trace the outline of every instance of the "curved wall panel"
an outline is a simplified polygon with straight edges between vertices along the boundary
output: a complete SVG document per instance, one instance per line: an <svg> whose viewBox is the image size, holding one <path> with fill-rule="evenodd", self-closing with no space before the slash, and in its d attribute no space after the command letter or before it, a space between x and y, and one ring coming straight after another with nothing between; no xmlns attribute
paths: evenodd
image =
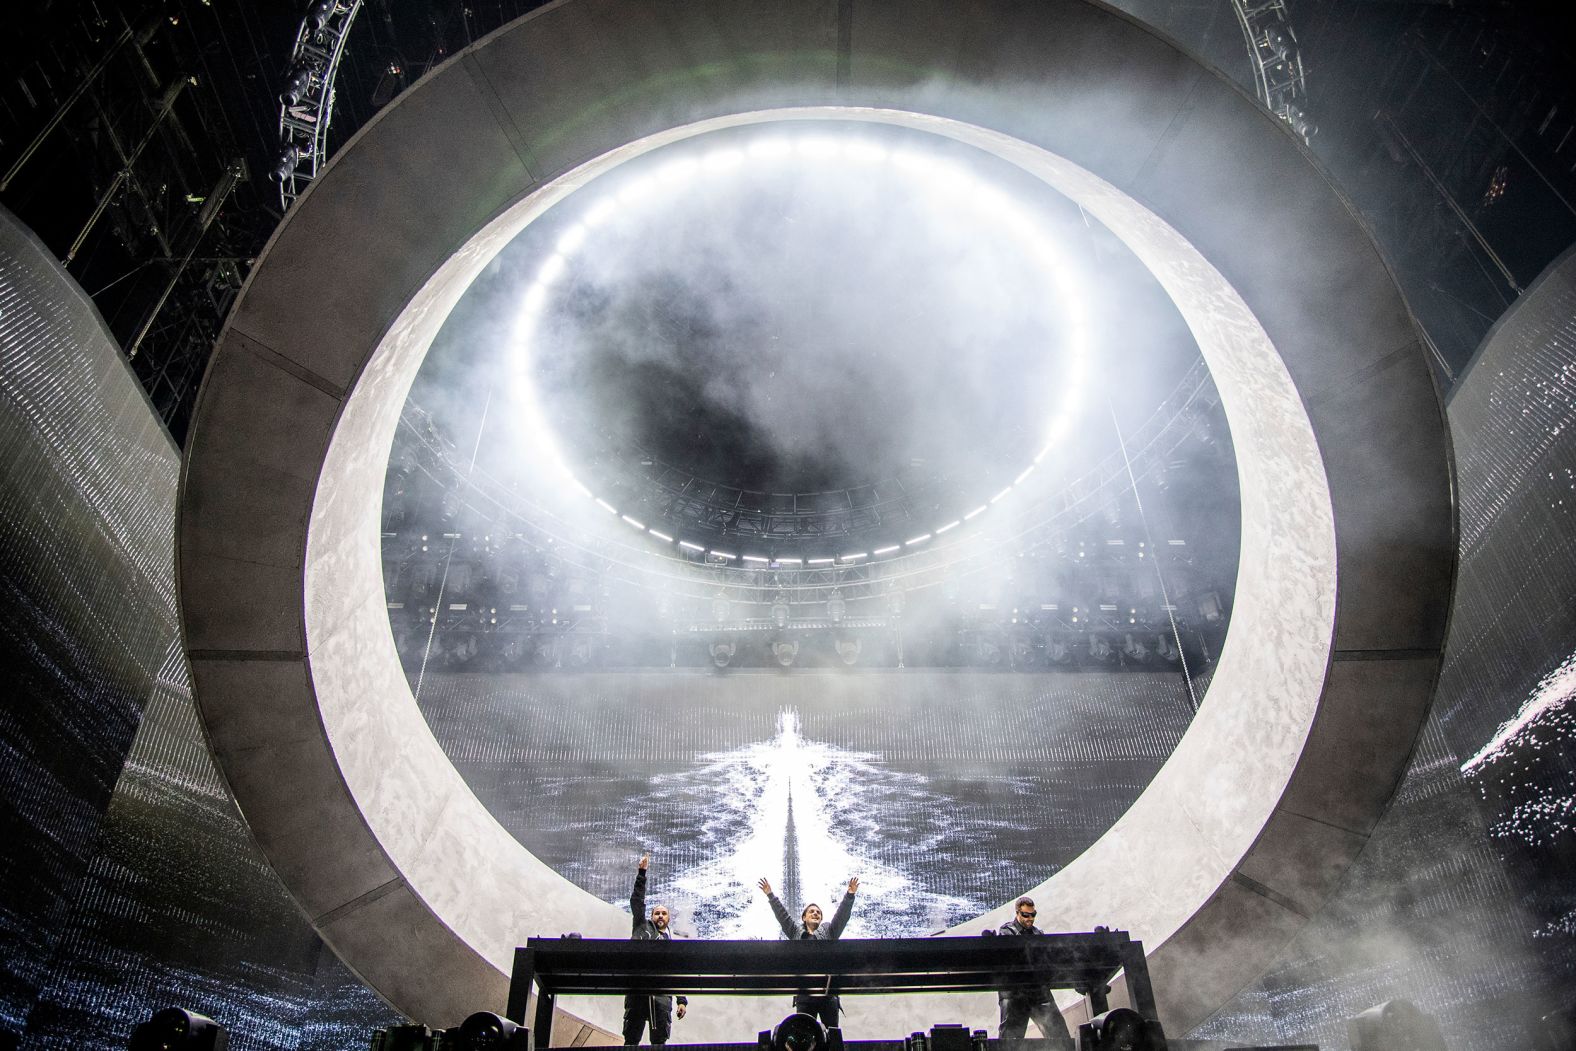
<svg viewBox="0 0 1576 1051"><path fill-rule="evenodd" d="M265 850L326 937L390 998L415 1015L442 1023L501 992L507 945L530 932L619 930L618 912L569 886L502 835L437 751L402 687L377 576L375 496L397 411L419 358L465 282L521 222L573 185L550 181L620 151L786 106L881 107L949 136L966 126L1080 200L1145 256L1174 296L1191 289L1189 322L1202 345L1272 347L1267 357L1209 359L1243 411L1230 419L1244 469L1244 580L1281 582L1279 593L1240 588L1232 636L1248 625L1249 644L1228 643L1197 741L1142 798L1123 834L1175 848L1145 863L1186 873L1176 885L1128 876L1116 901L1102 867L1131 854L1110 836L1062 874L1048 896L1067 925L1118 910L1150 944L1168 1025L1185 1030L1255 975L1324 899L1365 840L1399 779L1434 681L1454 553L1443 422L1403 304L1363 230L1283 127L1162 40L1093 3L973 5L963 33L953 5L695 3L667 8L579 1L543 9L459 56L367 126L297 207L273 240L230 324L205 384L183 490L180 566L187 647L219 758ZM429 859L475 856L463 877ZM1160 841L1141 834L1149 821L1171 829ZM1253 772L1199 782L1207 769Z"/></svg>

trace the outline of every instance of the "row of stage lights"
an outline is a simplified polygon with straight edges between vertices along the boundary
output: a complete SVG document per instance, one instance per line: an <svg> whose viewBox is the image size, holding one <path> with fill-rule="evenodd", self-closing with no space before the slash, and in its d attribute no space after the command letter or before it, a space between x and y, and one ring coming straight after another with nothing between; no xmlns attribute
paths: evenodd
<svg viewBox="0 0 1576 1051"><path fill-rule="evenodd" d="M1073 270L1034 214L956 162L908 149L891 149L862 137L819 134L762 136L741 148L721 148L702 155L679 158L596 199L562 235L525 294L514 332L514 396L527 439L555 477L586 499L643 535L710 561L792 570L854 564L910 552L974 521L1021 487L1068 430L1080 400L1087 370L1089 326L1085 302ZM753 164L844 164L863 171L882 166L912 179L942 207L963 207L975 220L992 225L1000 238L1017 244L1043 271L1065 321L1069 368L1059 375L1060 400L1049 420L1042 448L1008 485L973 510L918 535L856 552L817 558L784 558L719 549L670 535L623 511L585 485L568 467L546 422L530 376L537 324L555 285L570 271L576 253L615 216L642 207L656 208L697 183L746 170Z"/></svg>
<svg viewBox="0 0 1576 1051"><path fill-rule="evenodd" d="M435 1031L419 1024L393 1026L376 1032L370 1042L370 1051L531 1051L530 1030L492 1012L476 1012L455 1028ZM172 1007L160 1010L135 1028L128 1044L129 1051L228 1051L228 1031L210 1018L186 1009Z"/></svg>
<svg viewBox="0 0 1576 1051"><path fill-rule="evenodd" d="M492 1012L476 1012L457 1027L435 1031L419 1024L393 1026L374 1033L369 1051L531 1051L530 1029ZM1374 1006L1349 1019L1347 1033L1351 1051L1445 1051L1446 1044L1440 1022L1406 999L1394 999ZM228 1034L224 1028L201 1014L174 1007L160 1010L135 1029L128 1046L131 1051L228 1051ZM1074 1051L1165 1051L1169 1044L1162 1028L1131 1009L1118 1007L1080 1025L1075 1034ZM841 1029L828 1028L812 1015L790 1014L771 1029L759 1033L755 1046L760 1051L844 1051ZM904 1038L903 1051L985 1051L990 1041L987 1032L945 1023ZM1537 1027L1540 1047L1528 1051L1569 1051L1576 1029L1570 1008L1544 1016ZM1238 1051L1304 1051L1299 1048L1262 1046Z"/></svg>

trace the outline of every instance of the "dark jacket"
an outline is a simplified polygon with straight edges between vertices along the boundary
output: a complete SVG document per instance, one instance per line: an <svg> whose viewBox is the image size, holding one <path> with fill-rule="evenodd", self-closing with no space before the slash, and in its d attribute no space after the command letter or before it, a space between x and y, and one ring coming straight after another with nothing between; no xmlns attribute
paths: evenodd
<svg viewBox="0 0 1576 1051"><path fill-rule="evenodd" d="M1032 1002L1036 1004L1049 1002L1052 995L1049 985L1041 987L1023 988L1000 990L998 994L999 1000L1019 1000ZM1025 929L1014 919L1002 924L997 931L997 936L1014 936L1041 935L1045 933L1035 925Z"/></svg>
<svg viewBox="0 0 1576 1051"><path fill-rule="evenodd" d="M647 870L637 868L637 874L635 879L630 901L632 921L632 940L671 940L671 930L660 930L648 917L646 905ZM687 1004L687 997L681 995L676 998L678 1003Z"/></svg>
<svg viewBox="0 0 1576 1051"><path fill-rule="evenodd" d="M830 921L824 922L813 932L809 931L800 920L795 920L774 892L767 896L772 910L785 936L791 940L811 939L818 940L837 940L849 921L855 897L854 893L846 893Z"/></svg>

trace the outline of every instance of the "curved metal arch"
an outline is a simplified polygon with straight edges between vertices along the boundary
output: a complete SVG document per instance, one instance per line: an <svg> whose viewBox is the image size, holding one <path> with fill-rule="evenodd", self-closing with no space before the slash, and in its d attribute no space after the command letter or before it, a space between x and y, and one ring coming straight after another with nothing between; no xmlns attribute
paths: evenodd
<svg viewBox="0 0 1576 1051"><path fill-rule="evenodd" d="M525 217L568 191L579 168L627 155L626 144L780 105L896 107L936 128L970 126L1006 149L1070 160L1061 177L1083 179L1087 204L1107 209L1141 198L1131 236L1192 241L1191 254L1155 259L1173 281L1203 279L1251 307L1253 321L1198 305L1188 318L1201 342L1269 337L1285 364L1259 398L1268 420L1307 418L1318 448L1265 446L1245 524L1243 573L1276 575L1291 587L1279 598L1334 623L1310 632L1274 615L1275 599L1259 592L1251 618L1239 584L1235 626L1188 750L1145 794L1148 814L1123 822L1047 889L1056 923L1124 922L1147 937L1164 1018L1175 1033L1205 1017L1262 968L1330 893L1397 785L1436 677L1455 549L1445 430L1408 313L1362 227L1281 126L1229 84L1121 15L1084 0L974 5L968 35L955 33L953 4L853 5L845 25L834 4L723 0L637 8L610 0L572 0L540 10L448 63L363 130L294 209L260 262L206 377L182 485L180 574L186 649L213 749L264 851L329 943L402 1011L438 1023L501 1000L508 947L529 933L618 931L620 914L544 869L482 813L422 725L395 661L378 572L376 489L413 366L462 287ZM1323 460L1328 509L1275 478ZM1333 529L1333 581L1315 548L1320 529ZM1321 232L1293 256L1280 247L1308 228ZM1283 656L1295 649L1298 688Z"/></svg>
<svg viewBox="0 0 1576 1051"><path fill-rule="evenodd" d="M298 199L328 160L328 136L333 115L337 72L351 28L364 0L314 0L304 16L293 46L289 69L280 97L279 139L282 151L269 175L280 183L281 204L286 211Z"/></svg>

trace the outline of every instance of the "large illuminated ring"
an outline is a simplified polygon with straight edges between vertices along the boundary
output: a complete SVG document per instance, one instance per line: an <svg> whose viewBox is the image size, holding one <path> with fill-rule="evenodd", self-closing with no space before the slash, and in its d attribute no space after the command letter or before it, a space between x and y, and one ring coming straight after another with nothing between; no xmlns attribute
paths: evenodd
<svg viewBox="0 0 1576 1051"><path fill-rule="evenodd" d="M901 122L994 151L1061 188L1127 241L1177 300L1215 375L1239 455L1244 527L1234 623L1202 712L1152 785L1106 836L1037 893L1048 926L1122 925L1146 940L1163 1016L1174 1034L1205 1018L1259 973L1325 899L1366 840L1403 772L1436 676L1455 551L1443 420L1406 309L1364 230L1282 126L1236 89L1121 15L1083 0L967 5L942 3L805 5L769 0L695 0L681 5L571 0L542 8L444 65L363 129L297 204L259 261L217 349L198 404L183 482L178 565L187 652L211 744L261 847L316 927L357 972L406 1013L439 1025L502 1002L510 948L527 933L627 933L627 918L550 871L491 819L442 754L412 700L394 652L379 567L379 495L399 409L432 336L472 276L527 221L596 171L662 143L733 123L805 117ZM692 1014L688 1040L734 1039L754 1021L720 1009ZM894 1035L920 1004L885 1022L850 1020L870 1035ZM611 1031L616 1003L583 1008Z"/></svg>
<svg viewBox="0 0 1576 1051"><path fill-rule="evenodd" d="M761 134L742 146L717 147L701 155L670 160L651 173L594 197L562 234L525 291L515 321L511 349L512 395L518 410L513 419L534 462L542 466L552 487L581 495L632 528L678 550L693 551L725 563L768 564L791 571L805 565L850 564L899 557L972 523L1019 489L1067 433L1082 403L1089 364L1087 295L1065 254L1043 229L1043 221L962 165L908 148L890 149L857 134L838 136L819 130L804 134ZM783 164L792 160L849 163L859 169L884 169L920 184L941 205L967 212L981 239L996 239L1012 247L1042 278L1061 314L1065 365L1056 372L1058 392L1035 455L988 501L907 538L877 539L868 550L806 560L702 547L680 533L673 537L628 514L588 488L569 467L548 422L533 379L540 318L556 286L573 265L574 256L599 229L622 210L670 206L677 190L698 179L725 177L754 164Z"/></svg>

